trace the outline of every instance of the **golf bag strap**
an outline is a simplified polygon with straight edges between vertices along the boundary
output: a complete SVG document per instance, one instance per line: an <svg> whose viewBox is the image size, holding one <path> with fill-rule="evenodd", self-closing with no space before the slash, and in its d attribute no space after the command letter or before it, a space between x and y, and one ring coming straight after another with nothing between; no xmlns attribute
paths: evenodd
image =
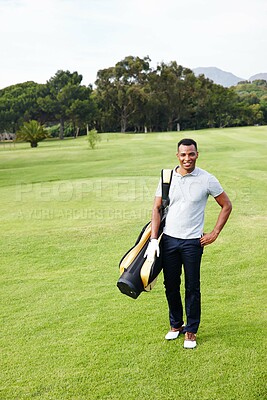
<svg viewBox="0 0 267 400"><path fill-rule="evenodd" d="M169 191L173 173L173 170L171 169L162 169L161 172L162 190L162 204L163 208L166 208L169 204Z"/></svg>

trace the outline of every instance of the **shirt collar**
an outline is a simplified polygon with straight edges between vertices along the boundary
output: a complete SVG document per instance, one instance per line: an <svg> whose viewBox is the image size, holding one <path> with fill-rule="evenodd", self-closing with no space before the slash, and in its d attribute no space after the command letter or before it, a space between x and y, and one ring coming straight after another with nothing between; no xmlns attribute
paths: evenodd
<svg viewBox="0 0 267 400"><path fill-rule="evenodd" d="M198 167L194 167L196 168L190 173L185 175L183 177L188 175L197 176L199 172L199 168ZM176 172L177 169L178 171L180 167L179 165L175 167L173 172L174 174L175 175L181 177L182 177L182 175L178 172Z"/></svg>

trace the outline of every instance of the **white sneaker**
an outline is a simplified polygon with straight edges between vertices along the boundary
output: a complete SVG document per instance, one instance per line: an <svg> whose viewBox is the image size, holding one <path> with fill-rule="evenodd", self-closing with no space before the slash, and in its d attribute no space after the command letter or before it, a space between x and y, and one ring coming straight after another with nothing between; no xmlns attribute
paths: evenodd
<svg viewBox="0 0 267 400"><path fill-rule="evenodd" d="M184 344L184 348L191 349L195 348L197 344L196 341L196 334L195 334L191 332L186 332L185 335Z"/></svg>
<svg viewBox="0 0 267 400"><path fill-rule="evenodd" d="M179 327L181 328L171 328L171 330L166 334L165 339L168 340L172 340L177 339L179 335L182 332L183 328L184 327Z"/></svg>

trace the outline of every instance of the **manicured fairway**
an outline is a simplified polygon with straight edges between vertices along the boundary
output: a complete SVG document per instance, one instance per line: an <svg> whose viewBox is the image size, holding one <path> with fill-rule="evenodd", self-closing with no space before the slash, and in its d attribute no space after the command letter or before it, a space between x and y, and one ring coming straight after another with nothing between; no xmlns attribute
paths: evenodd
<svg viewBox="0 0 267 400"><path fill-rule="evenodd" d="M0 213L1 235L0 249L1 259L0 271L1 329L0 399L7 400L51 399L56 400L167 400L171 399L198 400L241 400L264 399L266 395L266 235L267 126L182 132L143 134L103 134L101 142L95 150L90 150L85 137L72 140L42 142L37 149L31 149L28 144L0 144L0 187L1 209ZM227 225L216 242L205 249L202 264L202 320L198 336L198 347L194 350L184 350L182 337L169 343L163 339L168 328L168 314L161 275L152 293L144 293L136 300L123 296L115 286L119 275L118 265L120 258L134 242L141 228L150 218L152 204L161 169L176 166L176 143L183 137L191 137L198 141L200 154L197 165L216 175L233 202L233 212ZM205 231L212 230L219 210L214 200L210 199L207 205Z"/></svg>

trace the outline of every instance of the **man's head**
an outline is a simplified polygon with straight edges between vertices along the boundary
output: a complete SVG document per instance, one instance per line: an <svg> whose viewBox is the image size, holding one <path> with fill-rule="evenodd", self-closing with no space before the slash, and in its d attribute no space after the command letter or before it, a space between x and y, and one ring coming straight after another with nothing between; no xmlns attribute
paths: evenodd
<svg viewBox="0 0 267 400"><path fill-rule="evenodd" d="M176 154L178 159L179 159L180 165L181 170L180 170L183 175L189 173L191 173L195 168L196 161L198 157L197 144L193 139L189 139L185 138L185 139L180 140L178 144L178 150Z"/></svg>
<svg viewBox="0 0 267 400"><path fill-rule="evenodd" d="M189 146L194 145L195 147L196 152L197 150L197 144L193 139L185 138L181 140L178 143L177 149L179 153L179 146L182 145Z"/></svg>

